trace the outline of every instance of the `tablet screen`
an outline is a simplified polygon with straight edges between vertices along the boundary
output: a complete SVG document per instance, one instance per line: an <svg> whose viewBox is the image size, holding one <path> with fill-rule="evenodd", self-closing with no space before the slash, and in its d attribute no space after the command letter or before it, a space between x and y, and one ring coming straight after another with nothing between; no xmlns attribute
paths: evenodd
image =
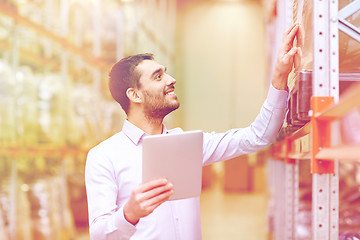
<svg viewBox="0 0 360 240"><path fill-rule="evenodd" d="M170 134L154 135L144 137L142 144L143 144L142 182L144 182L161 177L164 177L170 181L174 186L174 193L169 200L173 200L194 197L199 197L201 192L202 168L202 156L203 134L200 130Z"/></svg>

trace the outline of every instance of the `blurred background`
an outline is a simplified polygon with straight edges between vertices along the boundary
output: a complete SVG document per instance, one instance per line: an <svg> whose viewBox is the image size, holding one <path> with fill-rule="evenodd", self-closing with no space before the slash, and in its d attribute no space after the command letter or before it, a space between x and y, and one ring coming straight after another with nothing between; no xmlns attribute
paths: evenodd
<svg viewBox="0 0 360 240"><path fill-rule="evenodd" d="M86 196L84 184L84 168L87 151L101 141L121 130L125 115L119 105L111 98L107 85L109 69L116 61L127 55L147 52L154 53L156 61L166 66L169 73L177 79L176 91L181 103L181 108L168 116L165 122L168 128L180 126L185 130L224 131L231 128L248 126L256 116L266 96L271 62L267 58L265 23L269 10L261 0L0 0L0 240L16 239L37 240L88 239L88 230ZM250 239L266 239L266 220L265 177L264 163L249 155L236 162L230 161L203 168L202 221L203 239L237 239L245 235Z"/></svg>

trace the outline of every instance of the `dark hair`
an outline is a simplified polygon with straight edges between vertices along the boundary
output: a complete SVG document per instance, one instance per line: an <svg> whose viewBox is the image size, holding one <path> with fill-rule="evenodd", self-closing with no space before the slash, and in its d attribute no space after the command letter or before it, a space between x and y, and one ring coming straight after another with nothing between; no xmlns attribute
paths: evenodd
<svg viewBox="0 0 360 240"><path fill-rule="evenodd" d="M126 57L117 62L112 68L109 74L109 86L110 92L112 96L121 106L127 115L129 109L130 101L127 96L126 92L128 88L136 87L139 88L140 86L139 77L140 79L140 73L137 71L135 71L136 66L144 60L154 60L153 54L146 53L144 54L139 54Z"/></svg>

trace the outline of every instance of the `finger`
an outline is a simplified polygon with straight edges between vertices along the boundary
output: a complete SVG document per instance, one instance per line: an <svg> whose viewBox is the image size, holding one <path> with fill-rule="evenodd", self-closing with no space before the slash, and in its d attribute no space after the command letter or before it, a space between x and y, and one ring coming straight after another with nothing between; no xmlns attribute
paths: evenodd
<svg viewBox="0 0 360 240"><path fill-rule="evenodd" d="M142 217L144 217L152 213L155 209L168 200L168 199L168 198L161 201L154 204L152 204L148 206L147 207Z"/></svg>
<svg viewBox="0 0 360 240"><path fill-rule="evenodd" d="M164 192L158 195L154 196L154 197L147 200L146 203L151 208L155 206L157 207L158 206L169 199L174 193L174 191L173 190L169 190L171 191Z"/></svg>
<svg viewBox="0 0 360 240"><path fill-rule="evenodd" d="M151 180L142 184L141 184L137 187L137 191L140 192L145 192L157 187L163 186L167 184L168 184L168 180L165 178L158 178L160 179Z"/></svg>
<svg viewBox="0 0 360 240"><path fill-rule="evenodd" d="M145 201L141 204L142 206L141 208L142 210L141 218L142 217L149 215L151 213L159 206L163 203L165 202L172 196L174 192L172 189L172 191L164 193L161 194L155 197Z"/></svg>
<svg viewBox="0 0 360 240"><path fill-rule="evenodd" d="M285 43L289 46L292 46L293 44L293 42L298 31L299 27L299 26L297 23L292 29L289 34L288 33L285 39Z"/></svg>
<svg viewBox="0 0 360 240"><path fill-rule="evenodd" d="M288 53L283 56L282 61L282 62L286 64L290 63L290 59L292 59L296 53L297 52L297 48L295 47L293 47Z"/></svg>
<svg viewBox="0 0 360 240"><path fill-rule="evenodd" d="M297 24L293 24L291 28L289 30L291 31L287 31L284 33L282 47L284 50L285 51L289 51L293 45L294 39L299 27L300 26L296 23Z"/></svg>
<svg viewBox="0 0 360 240"><path fill-rule="evenodd" d="M153 210L151 211L153 211L162 204L167 201L170 197L170 195L168 198L163 200L164 201L157 202L156 204L152 205Z"/></svg>
<svg viewBox="0 0 360 240"><path fill-rule="evenodd" d="M293 23L284 33L285 37L286 36L293 30L296 25L298 25L298 23Z"/></svg>
<svg viewBox="0 0 360 240"><path fill-rule="evenodd" d="M167 185L156 187L143 193L143 194L141 198L145 200L149 199L154 198L157 196L170 191L173 190L173 185L170 183L167 184Z"/></svg>
<svg viewBox="0 0 360 240"><path fill-rule="evenodd" d="M304 44L304 34L305 34L303 26L300 23L299 28L297 33L297 37L298 47L303 48Z"/></svg>

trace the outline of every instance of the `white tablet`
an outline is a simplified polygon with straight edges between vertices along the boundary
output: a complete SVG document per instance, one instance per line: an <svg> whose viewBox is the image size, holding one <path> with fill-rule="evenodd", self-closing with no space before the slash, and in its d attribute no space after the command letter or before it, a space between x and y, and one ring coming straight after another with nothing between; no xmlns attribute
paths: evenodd
<svg viewBox="0 0 360 240"><path fill-rule="evenodd" d="M142 182L144 182L161 177L164 177L170 181L174 186L174 193L169 200L173 200L200 196L201 191L202 171L202 157L203 135L202 131L196 130L198 131L189 131L180 133L146 136L143 140L143 154L142 177Z"/></svg>

